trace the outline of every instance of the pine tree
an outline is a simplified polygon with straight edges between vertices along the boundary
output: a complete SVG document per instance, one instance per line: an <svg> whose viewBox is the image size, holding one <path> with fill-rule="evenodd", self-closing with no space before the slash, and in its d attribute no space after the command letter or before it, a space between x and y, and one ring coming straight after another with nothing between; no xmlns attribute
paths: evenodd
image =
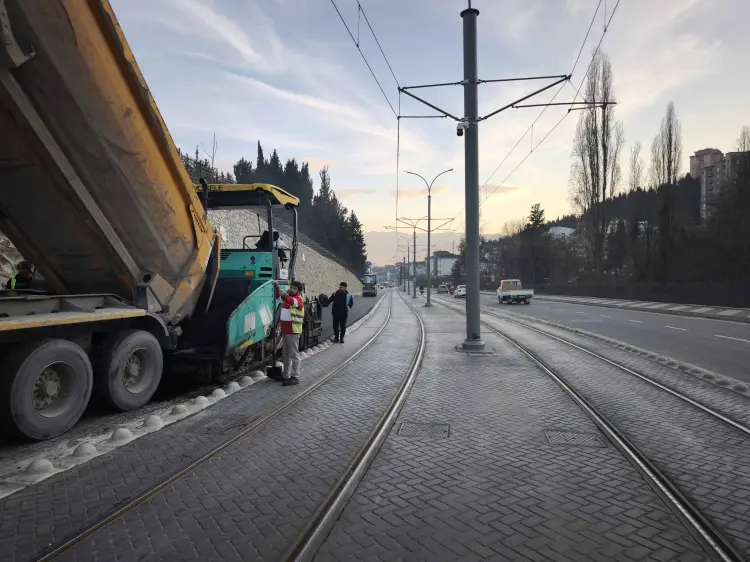
<svg viewBox="0 0 750 562"><path fill-rule="evenodd" d="M254 183L254 173L252 163L244 158L241 158L233 167L235 177L238 184L249 184Z"/></svg>

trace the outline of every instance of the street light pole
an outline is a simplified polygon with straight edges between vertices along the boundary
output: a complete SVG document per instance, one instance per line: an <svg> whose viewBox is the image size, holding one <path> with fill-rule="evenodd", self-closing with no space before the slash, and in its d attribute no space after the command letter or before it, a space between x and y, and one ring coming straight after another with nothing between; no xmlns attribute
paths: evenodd
<svg viewBox="0 0 750 562"><path fill-rule="evenodd" d="M445 173L453 171L453 169L448 169L435 176L432 181L428 184L427 180L421 175L405 170L404 172L421 178L426 184L428 191L428 210L427 219L428 223L427 228L427 299L425 307L432 307L431 298L431 248L431 188L437 178Z"/></svg>

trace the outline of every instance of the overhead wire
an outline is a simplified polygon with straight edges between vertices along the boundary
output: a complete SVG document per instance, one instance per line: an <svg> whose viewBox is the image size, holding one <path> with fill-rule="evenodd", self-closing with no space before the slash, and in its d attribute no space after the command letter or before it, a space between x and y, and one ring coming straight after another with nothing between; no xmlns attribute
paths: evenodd
<svg viewBox="0 0 750 562"><path fill-rule="evenodd" d="M351 38L372 76L394 115L398 119L398 115L391 102L384 90L381 84L361 49L359 43L355 38L334 0L330 0Z"/></svg>
<svg viewBox="0 0 750 562"><path fill-rule="evenodd" d="M379 40L360 1L356 0L358 9L358 28L357 30L358 36L356 40L354 36L334 0L330 0L338 15L366 65L386 101L397 120L397 154L396 161L397 172L396 181L396 217L398 217L399 189L399 175L400 143L400 126L401 104L400 84ZM398 103L398 113L394 108L376 75L364 54L360 46L359 35L359 17L360 13L364 18L366 23L389 70L399 90Z"/></svg>
<svg viewBox="0 0 750 562"><path fill-rule="evenodd" d="M480 210L483 203L487 201L512 175L528 158L550 135L562 122L568 116L569 110L535 146L532 141L529 153L521 161L495 188L489 195L485 194L484 201L480 202ZM541 118L547 110L549 106L545 106L526 130L498 165L489 176L482 186L483 190L497 172L508 159ZM598 4L592 17L586 33L569 74L573 75L577 67L601 6L604 0L599 0ZM580 86L576 91L576 95L573 101L575 102L580 92L581 87L590 70L596 56L616 10L620 0L618 0L606 24ZM566 81L558 89L548 103L552 104L564 88L566 84L571 83ZM454 217L458 217L464 209L462 208Z"/></svg>

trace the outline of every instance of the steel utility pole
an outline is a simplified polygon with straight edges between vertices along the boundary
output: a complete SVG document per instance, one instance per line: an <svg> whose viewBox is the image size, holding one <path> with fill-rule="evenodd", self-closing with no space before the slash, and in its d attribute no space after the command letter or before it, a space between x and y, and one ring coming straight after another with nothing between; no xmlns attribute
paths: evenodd
<svg viewBox="0 0 750 562"><path fill-rule="evenodd" d="M465 145L465 210L466 246L465 255L466 277L466 337L462 345L463 349L481 350L486 346L481 337L480 313L479 254L479 222L478 135L478 99L477 24L478 10L469 6L460 13L463 20L464 87Z"/></svg>
<svg viewBox="0 0 750 562"><path fill-rule="evenodd" d="M428 212L427 219L428 223L427 228L427 299L425 307L431 307L431 265L432 257L431 252L432 248L431 243L431 189L434 182L440 175L453 171L453 169L449 169L439 173L429 184L423 176L406 170L404 172L421 178L426 184L428 191ZM445 222L441 227L445 225Z"/></svg>

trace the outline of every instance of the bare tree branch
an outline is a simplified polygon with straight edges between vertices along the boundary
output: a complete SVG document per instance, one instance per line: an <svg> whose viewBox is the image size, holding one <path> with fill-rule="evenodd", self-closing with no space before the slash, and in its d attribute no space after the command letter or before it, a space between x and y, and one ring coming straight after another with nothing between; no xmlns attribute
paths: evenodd
<svg viewBox="0 0 750 562"><path fill-rule="evenodd" d="M737 143L737 150L740 152L746 152L750 151L750 126L745 125L742 129L739 137Z"/></svg>
<svg viewBox="0 0 750 562"><path fill-rule="evenodd" d="M605 201L614 196L621 181L620 155L624 144L624 134L621 122L615 117L615 105L608 103L615 101L611 61L604 53L597 51L586 79L584 101L592 104L581 112L574 137L570 183L570 199L574 208L580 213L589 244L594 267L597 277L603 270L604 244L608 223Z"/></svg>
<svg viewBox="0 0 750 562"><path fill-rule="evenodd" d="M633 191L640 187L643 187L644 175L644 164L641 155L642 145L640 141L638 141L631 147L630 156L630 163L628 187L628 191Z"/></svg>
<svg viewBox="0 0 750 562"><path fill-rule="evenodd" d="M674 104L671 100L668 105L659 130L652 144L652 156L651 179L656 188L665 184L676 185L678 176L682 163L682 143L681 124L676 115Z"/></svg>

